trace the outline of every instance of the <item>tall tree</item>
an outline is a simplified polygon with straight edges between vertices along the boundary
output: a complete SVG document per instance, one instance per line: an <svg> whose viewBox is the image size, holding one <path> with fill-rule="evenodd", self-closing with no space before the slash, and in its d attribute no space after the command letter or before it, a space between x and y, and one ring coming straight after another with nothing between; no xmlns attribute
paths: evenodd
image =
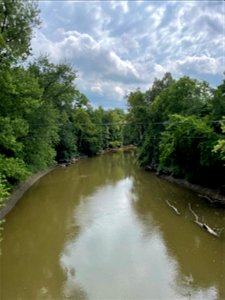
<svg viewBox="0 0 225 300"><path fill-rule="evenodd" d="M219 139L213 150L213 152L218 153L223 161L224 161L224 167L225 165L225 116L224 116L222 121L220 122L221 124L221 130L223 134Z"/></svg>
<svg viewBox="0 0 225 300"><path fill-rule="evenodd" d="M172 73L166 72L162 79L158 79L156 78L153 83L151 88L146 91L145 94L145 98L148 105L152 104L152 103L156 98L156 97L160 95L161 92L171 85L174 81L171 74Z"/></svg>
<svg viewBox="0 0 225 300"><path fill-rule="evenodd" d="M39 84L43 91L42 97L43 101L43 111L46 110L45 116L39 114L39 119L38 123L42 123L41 119L47 117L47 112L49 112L47 125L50 131L46 131L45 138L46 143L49 139L49 145L51 149L56 143L58 143L54 151L49 151L50 156L54 158L56 149L57 160L62 161L71 159L75 155L77 151L74 122L73 108L77 106L82 107L87 100L76 88L74 82L76 78L76 74L70 66L65 64L54 64L50 62L47 56L41 57L29 66L29 70L38 80ZM49 132L50 136L47 136Z"/></svg>
<svg viewBox="0 0 225 300"><path fill-rule="evenodd" d="M0 172L5 175L9 182L12 183L17 182L24 178L28 171L24 161L24 153L25 149L24 140L27 137L29 130L28 116L40 106L40 98L42 93L39 87L37 80L31 76L23 67L13 67L0 73L1 80L3 73L6 74L4 83L0 92L1 101L0 102L0 128L1 132L0 137L0 151L1 155Z"/></svg>
<svg viewBox="0 0 225 300"><path fill-rule="evenodd" d="M175 81L160 93L152 103L149 109L149 118L150 124L146 132L143 146L140 152L140 159L142 164L149 164L155 167L159 162L159 146L161 135L165 128L164 123L169 120L170 115L176 114L180 114L184 116L193 115L203 118L209 114L210 103L213 96L212 90L207 83L198 81L187 77L183 77L176 81Z"/></svg>
<svg viewBox="0 0 225 300"><path fill-rule="evenodd" d="M10 63L15 62L19 59L24 60L31 53L31 49L30 44L33 31L40 23L38 15L39 13L36 1L28 0L25 1L21 0L0 0L0 66L2 67L6 64Z"/></svg>
<svg viewBox="0 0 225 300"><path fill-rule="evenodd" d="M137 91L131 92L127 95L128 113L127 120L128 118L128 123L133 123L133 139L134 143L139 145L143 143L142 142L144 137L144 133L147 127L148 119L148 104L144 95L139 89L135 90Z"/></svg>
<svg viewBox="0 0 225 300"><path fill-rule="evenodd" d="M171 115L169 120L164 131L163 131L159 147L159 167L160 171L167 172L175 176L184 177L190 181L201 183L203 185L218 187L223 183L225 179L224 177L225 171L219 155L212 151L214 148L218 140L218 136L214 131L210 124L208 124L203 120L195 116L189 116L185 117L180 115Z"/></svg>

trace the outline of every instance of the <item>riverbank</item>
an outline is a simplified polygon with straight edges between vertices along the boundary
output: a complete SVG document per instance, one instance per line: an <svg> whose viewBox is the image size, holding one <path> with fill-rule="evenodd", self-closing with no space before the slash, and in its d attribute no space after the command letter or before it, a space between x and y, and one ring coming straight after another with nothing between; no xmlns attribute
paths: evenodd
<svg viewBox="0 0 225 300"><path fill-rule="evenodd" d="M36 182L42 177L43 177L54 169L56 168L54 167L52 167L45 171L42 171L30 176L25 181L20 183L19 185L15 186L11 193L9 197L4 204L4 205L0 210L0 220L4 218L16 205L17 203L27 190Z"/></svg>
<svg viewBox="0 0 225 300"><path fill-rule="evenodd" d="M78 160L83 159L88 157L86 156L80 156L80 157L72 159L70 162L59 164L51 168L46 171L39 172L29 177L26 181L22 182L17 186L13 190L11 194L5 204L0 210L0 220L4 218L16 205L17 203L27 190L37 181L42 177L43 177L54 169L58 167L67 167L68 165L76 163ZM200 194L198 195L208 201L212 205L220 205L225 207L225 195L221 194L218 190L215 190L207 188L194 184L182 179L178 179L171 176L165 175L160 175L160 177L172 183L174 183ZM120 151L128 151L136 149L136 146L130 145L119 148L114 148L106 149L99 154L99 155L117 152Z"/></svg>
<svg viewBox="0 0 225 300"><path fill-rule="evenodd" d="M100 155L109 153L122 152L120 151L125 152L133 150L136 150L137 148L137 146L133 145L127 145L125 146L112 148L108 148L103 150L96 155Z"/></svg>
<svg viewBox="0 0 225 300"><path fill-rule="evenodd" d="M221 194L220 191L203 187L199 185L193 184L187 181L187 180L175 178L171 176L165 175L160 175L160 177L172 183L178 184L180 186L184 187L197 193L198 193L199 197L203 198L207 201L212 205L216 205L223 206L225 207L225 195Z"/></svg>
<svg viewBox="0 0 225 300"><path fill-rule="evenodd" d="M4 204L4 205L0 210L0 220L1 220L15 207L17 203L28 189L36 182L42 177L46 175L54 169L60 167L66 167L77 162L78 161L82 159L89 158L86 156L80 156L75 158L74 158L69 161L60 163L53 167L48 169L49 170L39 172L30 176L23 182L14 187L9 197ZM131 149L135 149L136 147L132 145L128 145L120 148L112 148L106 149L100 153L97 155L99 155L116 152L121 151L130 151Z"/></svg>
<svg viewBox="0 0 225 300"><path fill-rule="evenodd" d="M71 159L72 160L66 163L60 163L52 167L45 171L41 171L28 177L25 181L20 183L16 186L14 188L11 193L9 197L4 204L4 205L0 210L0 220L1 220L16 206L17 202L21 199L24 194L33 184L56 168L61 167L67 167L67 166L75 163L79 160L81 159L88 158L85 156L79 156L79 157Z"/></svg>

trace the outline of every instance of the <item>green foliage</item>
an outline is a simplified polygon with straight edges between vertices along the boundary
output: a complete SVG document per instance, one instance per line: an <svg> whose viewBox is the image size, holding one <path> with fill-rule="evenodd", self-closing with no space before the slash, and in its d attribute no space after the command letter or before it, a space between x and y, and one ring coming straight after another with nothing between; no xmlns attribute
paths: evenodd
<svg viewBox="0 0 225 300"><path fill-rule="evenodd" d="M39 160L39 163L31 162L39 168L54 163L55 154L58 161L67 161L76 155L77 151L75 132L76 130L73 121L73 109L75 105L82 107L88 100L75 88L74 83L76 76L76 74L69 65L63 64L57 64L50 63L47 57L41 57L29 66L29 71L38 79L39 85L43 92L42 97L43 100L42 107L38 109L37 116L33 116L37 123L43 125L41 129L39 125L34 128L32 136L34 136L38 144L39 153L38 154L39 158L43 153L43 159Z"/></svg>
<svg viewBox="0 0 225 300"><path fill-rule="evenodd" d="M221 119L224 114L224 83L214 90L205 82L201 82L187 77L183 77L176 81L171 81L169 86L163 90L153 101L151 98L151 104L148 110L148 117L149 125L144 134L145 138L142 146L139 151L139 158L141 165L147 166L160 172L187 179L190 181L213 187L222 187L225 181L225 171L224 167L225 149L224 134L224 125L222 125L222 129L218 128L216 120Z"/></svg>
<svg viewBox="0 0 225 300"><path fill-rule="evenodd" d="M60 139L56 146L56 155L57 153L56 160L59 162L69 161L69 160L77 155L77 143L76 130L74 124L68 120L63 122L59 129L59 133Z"/></svg>
<svg viewBox="0 0 225 300"><path fill-rule="evenodd" d="M98 138L97 140L98 133L95 126L92 121L90 117L90 113L89 111L82 108L76 108L74 112L74 120L76 132L78 152L82 154L91 155L95 154L100 150L100 146L98 143Z"/></svg>
<svg viewBox="0 0 225 300"><path fill-rule="evenodd" d="M179 115L172 115L169 120L169 122L162 134L161 140L159 146L159 165L158 167L160 171L167 172L175 176L184 177L189 180L201 180L203 175L205 179L205 174L204 174L206 167L211 167L217 164L218 158L212 151L213 148L217 140L217 134L215 134L212 128L207 125L204 121L199 119L195 116L190 116L186 117Z"/></svg>
<svg viewBox="0 0 225 300"><path fill-rule="evenodd" d="M187 178L193 181L219 186L224 181L225 139L224 140L225 126L223 122L221 127L213 120L220 120L225 114L225 81L215 89L210 88L206 82L201 82L184 76L175 82L170 73L166 73L161 80L156 79L149 90L142 92L138 89L127 95L128 113L120 109L105 110L101 108L93 109L85 95L80 92L74 84L77 75L70 65L64 64L55 64L49 61L48 56L43 56L31 63L26 67L19 65L31 52L30 45L33 29L39 25L38 11L36 1L9 0L0 0L0 155L0 205L8 195L9 188L23 180L30 174L39 170L45 169L57 162L68 161L79 155L94 155L105 149L119 147L125 144L136 144L140 146L139 158L142 165L148 165L159 171Z"/></svg>
<svg viewBox="0 0 225 300"><path fill-rule="evenodd" d="M109 124L106 129L108 134L107 141L108 139L108 146L112 148L117 147L119 147L123 145L123 125L119 125L124 123L125 114L124 113L121 109L114 109L106 112L106 125L107 123Z"/></svg>
<svg viewBox="0 0 225 300"><path fill-rule="evenodd" d="M123 127L119 124L124 122L125 116L123 110L117 109L106 111L101 108L93 110L85 96L77 90L73 83L77 75L70 66L62 64L57 65L49 62L48 57L42 57L27 67L11 67L0 72L0 78L3 87L0 92L0 128L1 132L0 137L0 172L4 177L8 186L11 186L25 179L30 173L45 169L55 164L57 159L58 162L68 161L80 154L93 155L108 147L120 147L123 143Z"/></svg>
<svg viewBox="0 0 225 300"><path fill-rule="evenodd" d="M210 115L209 113L210 120L221 120L224 115L225 117L225 79L222 84L216 88L213 92L213 97L210 103ZM217 133L222 133L220 123L217 122L213 124L214 128Z"/></svg>
<svg viewBox="0 0 225 300"><path fill-rule="evenodd" d="M188 77L183 77L176 81L172 84L161 93L152 104L151 109L150 115L153 121L157 121L162 122L167 120L170 114L193 115L193 114L200 117L203 117L208 114L209 107L209 102L212 98L212 91L208 84L204 82L200 82L196 80L192 79Z"/></svg>
<svg viewBox="0 0 225 300"><path fill-rule="evenodd" d="M30 44L33 28L38 26L40 24L38 16L39 11L38 11L36 1L30 1L15 0L11 1L7 0L0 0L0 63L1 67L9 63L14 62L18 59L24 59L31 53Z"/></svg>
<svg viewBox="0 0 225 300"><path fill-rule="evenodd" d="M214 152L218 154L220 156L221 160L223 160L225 162L225 117L223 117L223 121L221 123L221 128L222 132L224 135L222 136L221 137L218 141L216 145L214 146L213 151Z"/></svg>
<svg viewBox="0 0 225 300"><path fill-rule="evenodd" d="M0 176L0 209L3 205L4 207L4 204L6 200L9 195L9 188L7 186L7 182L3 176L1 174Z"/></svg>
<svg viewBox="0 0 225 300"><path fill-rule="evenodd" d="M127 95L128 108L128 112L127 121L132 124L132 129L130 128L132 131L133 141L134 143L139 145L142 143L144 136L144 132L147 127L148 117L148 105L143 93L138 89L134 92L131 92L131 93Z"/></svg>
<svg viewBox="0 0 225 300"><path fill-rule="evenodd" d="M154 166L158 165L159 161L159 146L161 134L165 129L165 122L174 114L179 114L185 116L194 115L200 117L206 116L209 109L209 103L212 98L212 89L204 82L199 82L188 77L184 77L176 81L172 81L169 86L162 91L156 98L149 108L149 126L145 133L145 139L139 156L142 164L148 164Z"/></svg>
<svg viewBox="0 0 225 300"><path fill-rule="evenodd" d="M0 126L1 130L0 141L0 145L1 153L3 153L9 155L11 154L20 155L23 149L23 145L21 141L18 139L26 135L28 131L28 127L24 120L19 118L14 119L10 119L10 117L1 117L0 115Z"/></svg>
<svg viewBox="0 0 225 300"><path fill-rule="evenodd" d="M29 172L23 160L18 158L10 157L10 158L0 154L0 174L6 178L8 183L6 184L10 186L19 182L22 180L24 180L29 174Z"/></svg>
<svg viewBox="0 0 225 300"><path fill-rule="evenodd" d="M42 56L29 66L30 72L38 79L40 87L43 89L43 98L50 103L52 103L54 107L60 111L70 111L73 102L78 94L78 101L80 101L80 94L76 89L74 85L74 81L76 78L76 74L70 66L65 64L54 64L50 62L46 56Z"/></svg>
<svg viewBox="0 0 225 300"><path fill-rule="evenodd" d="M49 166L53 165L56 153L54 147L59 140L58 131L59 129L57 123L58 122L57 115L57 110L53 108L52 104L41 101L40 106L27 116L27 121L29 125L29 131L27 136L23 139L24 147L23 154L23 158L25 162L33 172L34 171L45 169Z"/></svg>
<svg viewBox="0 0 225 300"><path fill-rule="evenodd" d="M152 104L154 100L155 100L157 96L159 96L161 92L171 85L174 81L172 77L171 73L167 72L161 80L156 78L153 83L152 87L148 90L145 92L145 96L144 96L146 101L148 105Z"/></svg>
<svg viewBox="0 0 225 300"><path fill-rule="evenodd" d="M132 124L130 127L126 127L126 138L132 143L136 144L145 148L146 139L150 139L145 135L151 125L152 121L159 121L160 117L156 110L153 114L153 106L158 96L162 94L162 92L172 85L174 81L170 73L166 73L162 79L155 79L151 88L144 93L143 93L138 89L134 92L132 92L127 96L128 108L127 122ZM154 106L158 107L159 105L157 104Z"/></svg>

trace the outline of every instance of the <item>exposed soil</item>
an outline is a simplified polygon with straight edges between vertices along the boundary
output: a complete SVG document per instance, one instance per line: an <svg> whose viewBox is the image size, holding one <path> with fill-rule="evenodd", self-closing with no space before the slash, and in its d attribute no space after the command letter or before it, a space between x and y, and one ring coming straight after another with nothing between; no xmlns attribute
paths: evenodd
<svg viewBox="0 0 225 300"><path fill-rule="evenodd" d="M218 190L211 189L194 184L191 183L183 179L178 179L171 176L164 175L160 175L160 177L165 179L170 182L177 184L193 191L197 193L198 193L198 195L207 201L210 202L211 205L217 205L224 206L225 208L225 195L223 194Z"/></svg>
<svg viewBox="0 0 225 300"><path fill-rule="evenodd" d="M21 182L18 186L15 187L5 204L0 210L0 220L2 219L12 210L23 195L33 184L48 173L54 169L55 168L51 168L46 171L40 172L29 177L25 182Z"/></svg>

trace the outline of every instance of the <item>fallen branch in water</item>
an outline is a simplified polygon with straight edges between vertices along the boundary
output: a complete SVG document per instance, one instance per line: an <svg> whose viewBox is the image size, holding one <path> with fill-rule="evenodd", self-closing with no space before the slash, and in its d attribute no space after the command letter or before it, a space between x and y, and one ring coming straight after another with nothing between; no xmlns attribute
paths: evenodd
<svg viewBox="0 0 225 300"><path fill-rule="evenodd" d="M195 218L194 222L209 233L213 235L213 236L220 237L221 231L222 233L223 228L216 231L210 227L206 224L199 221L199 217L198 216L193 210L191 207L191 205L189 202L189 210L191 211ZM220 232L217 232L218 231Z"/></svg>
<svg viewBox="0 0 225 300"><path fill-rule="evenodd" d="M175 211L177 215L180 215L180 213L177 209L176 207L171 204L170 204L168 200L166 200L166 202L168 205L170 207Z"/></svg>
<svg viewBox="0 0 225 300"><path fill-rule="evenodd" d="M211 204L215 204L215 200L214 202L210 197L206 195L198 194L199 197L207 199Z"/></svg>

